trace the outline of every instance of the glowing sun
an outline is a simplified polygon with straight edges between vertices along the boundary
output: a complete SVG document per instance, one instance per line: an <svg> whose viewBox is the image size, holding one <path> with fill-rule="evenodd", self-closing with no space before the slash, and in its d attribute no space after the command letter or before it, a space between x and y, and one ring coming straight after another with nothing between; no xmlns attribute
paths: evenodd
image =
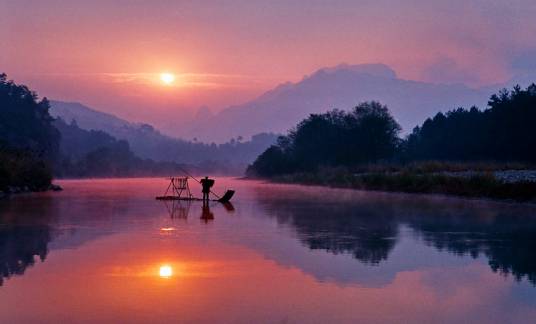
<svg viewBox="0 0 536 324"><path fill-rule="evenodd" d="M166 72L160 74L160 80L166 85L171 85L175 80L175 75L171 73Z"/></svg>
<svg viewBox="0 0 536 324"><path fill-rule="evenodd" d="M171 266L167 265L161 265L159 271L159 276L163 278L168 278L172 276L173 275L173 271Z"/></svg>

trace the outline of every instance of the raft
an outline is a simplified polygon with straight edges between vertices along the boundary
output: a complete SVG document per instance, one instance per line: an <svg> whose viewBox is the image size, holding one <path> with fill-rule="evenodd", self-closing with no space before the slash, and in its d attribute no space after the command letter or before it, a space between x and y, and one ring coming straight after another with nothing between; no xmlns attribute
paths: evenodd
<svg viewBox="0 0 536 324"><path fill-rule="evenodd" d="M168 201L171 200L192 201L202 201L202 199L197 197L188 196L166 195L164 196L157 196L156 199L159 200L164 200ZM225 203L229 202L234 195L235 191L233 190L227 190L223 196L218 199L211 199L210 201Z"/></svg>

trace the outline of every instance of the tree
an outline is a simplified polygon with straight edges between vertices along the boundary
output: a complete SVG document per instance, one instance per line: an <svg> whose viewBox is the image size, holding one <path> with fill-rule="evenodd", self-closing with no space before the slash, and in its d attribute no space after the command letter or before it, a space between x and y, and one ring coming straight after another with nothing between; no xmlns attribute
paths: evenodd
<svg viewBox="0 0 536 324"><path fill-rule="evenodd" d="M52 178L49 166L58 157L60 134L52 124L53 120L49 113L50 105L46 97L39 101L36 94L23 85L17 85L12 81L8 81L6 74L0 74L0 179L0 191L6 190L10 187L27 187L32 190L43 190L49 186Z"/></svg>
<svg viewBox="0 0 536 324"><path fill-rule="evenodd" d="M256 161L249 167L249 173L261 176L270 176L298 171L313 171L322 166L352 166L363 163L368 163L391 158L396 152L399 142L398 134L401 128L390 114L386 107L377 102L366 102L359 105L349 112L334 109L323 114L313 114L301 122L286 136L279 137L277 145L271 147L258 157Z"/></svg>
<svg viewBox="0 0 536 324"><path fill-rule="evenodd" d="M536 133L533 128L536 123L536 85L533 84L524 90L517 86L511 91L504 89L491 97L488 103L488 109L481 111L474 107L468 110L461 108L447 112L446 114L438 113L435 117L427 119L420 127L416 127L404 143L405 158L409 160L438 160L471 161L486 160L527 162L536 163L536 150L530 149L536 146Z"/></svg>
<svg viewBox="0 0 536 324"><path fill-rule="evenodd" d="M43 156L46 160L51 161L57 157L60 137L59 133L52 124L53 119L49 113L50 104L46 97L39 101L36 94L23 85L17 85L12 81L8 81L6 74L0 74L0 138L10 147L27 150L31 151L38 155Z"/></svg>

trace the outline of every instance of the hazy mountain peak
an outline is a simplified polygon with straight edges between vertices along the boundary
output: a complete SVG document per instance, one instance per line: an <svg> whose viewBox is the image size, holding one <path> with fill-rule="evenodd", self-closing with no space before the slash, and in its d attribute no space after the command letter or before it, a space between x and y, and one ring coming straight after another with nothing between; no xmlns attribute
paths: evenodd
<svg viewBox="0 0 536 324"><path fill-rule="evenodd" d="M305 76L301 81L296 83L288 82L283 83L268 91L255 100L260 102L270 100L299 86L305 83L317 83L324 84L326 77L331 79L336 78L342 74L348 74L351 76L362 74L368 76L390 79L396 79L397 77L396 72L390 67L384 64L379 63L351 65L346 63L342 63L335 66L322 68L309 75Z"/></svg>
<svg viewBox="0 0 536 324"><path fill-rule="evenodd" d="M376 100L387 106L405 131L409 131L428 117L440 111L444 111L462 106L485 105L491 92L474 89L461 85L434 84L397 78L395 71L385 64L362 64L356 65L340 64L333 67L322 68L298 82L281 84L257 98L246 103L229 107L216 114L211 118L194 120L188 128L184 128L182 136L195 137L204 141L212 141L221 142L240 135L247 137L260 132L284 133L311 113L321 113L334 108L349 109L364 101Z"/></svg>
<svg viewBox="0 0 536 324"><path fill-rule="evenodd" d="M204 119L212 117L214 115L212 111L208 106L204 105L200 107L196 111L194 119Z"/></svg>
<svg viewBox="0 0 536 324"><path fill-rule="evenodd" d="M363 64L351 65L346 63L342 63L333 67L327 67L320 69L311 76L314 76L318 73L324 73L331 74L339 72L350 72L367 74L372 76L393 79L397 78L396 72L390 67L384 64L379 63L369 64Z"/></svg>
<svg viewBox="0 0 536 324"><path fill-rule="evenodd" d="M50 101L51 107L50 114L55 118L60 117L65 121L70 123L74 119L81 128L89 130L105 130L108 128L121 128L126 126L130 126L130 123L111 114L106 113L94 110L78 102L65 102L53 100Z"/></svg>

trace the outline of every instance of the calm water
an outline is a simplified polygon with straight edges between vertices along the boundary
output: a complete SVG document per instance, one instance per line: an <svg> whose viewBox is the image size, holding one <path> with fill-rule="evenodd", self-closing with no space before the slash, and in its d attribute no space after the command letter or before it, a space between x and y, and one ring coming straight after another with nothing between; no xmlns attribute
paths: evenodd
<svg viewBox="0 0 536 324"><path fill-rule="evenodd" d="M440 197L376 193L274 184L226 179L217 181L216 190L222 192L228 186L238 190L231 206L213 205L204 212L200 203L165 204L153 199L168 185L164 179L127 179L123 180L60 181L66 191L16 197L0 203L0 322L203 322L282 323L387 322L451 322L528 323L536 320L536 206L520 205Z"/></svg>

